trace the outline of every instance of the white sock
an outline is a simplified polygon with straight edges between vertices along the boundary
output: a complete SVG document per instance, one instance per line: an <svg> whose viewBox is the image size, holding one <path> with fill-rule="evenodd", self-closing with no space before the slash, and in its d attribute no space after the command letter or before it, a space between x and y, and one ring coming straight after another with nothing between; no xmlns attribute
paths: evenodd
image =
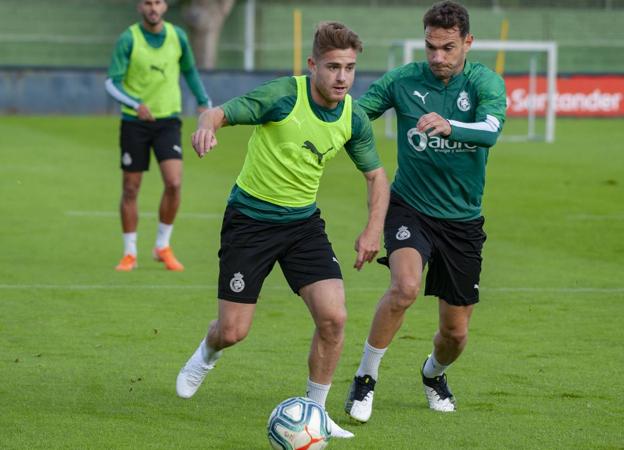
<svg viewBox="0 0 624 450"><path fill-rule="evenodd" d="M137 253L137 232L132 232L128 233L123 233L124 249L124 255L130 254L136 257Z"/></svg>
<svg viewBox="0 0 624 450"><path fill-rule="evenodd" d="M205 339L200 344L201 347L202 357L204 361L207 365L213 364L220 357L220 353L211 348L207 343Z"/></svg>
<svg viewBox="0 0 624 450"><path fill-rule="evenodd" d="M313 382L308 378L307 384L306 397L307 397L319 403L324 409L325 407L326 400L331 384L326 385Z"/></svg>
<svg viewBox="0 0 624 450"><path fill-rule="evenodd" d="M173 224L168 225L161 222L159 222L156 241L156 248L163 249L161 248L169 247L170 238L172 233L173 228Z"/></svg>
<svg viewBox="0 0 624 450"><path fill-rule="evenodd" d="M370 375L376 381L378 377L378 371L382 358L388 348L380 349L373 347L367 342L365 342L362 359L361 360L360 365L355 375L359 377L366 375Z"/></svg>
<svg viewBox="0 0 624 450"><path fill-rule="evenodd" d="M434 378L442 375L445 371L450 365L444 365L438 362L434 355L433 351L427 360L423 368L423 375L428 378Z"/></svg>

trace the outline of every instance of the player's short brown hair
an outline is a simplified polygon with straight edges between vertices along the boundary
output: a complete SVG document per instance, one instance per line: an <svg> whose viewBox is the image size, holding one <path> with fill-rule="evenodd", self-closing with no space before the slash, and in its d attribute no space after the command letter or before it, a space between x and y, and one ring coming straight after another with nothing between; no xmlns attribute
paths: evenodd
<svg viewBox="0 0 624 450"><path fill-rule="evenodd" d="M430 9L426 12L423 18L423 24L425 29L427 26L447 29L458 28L462 38L466 37L470 31L469 16L468 12L465 7L460 4L453 1L442 1L432 5Z"/></svg>
<svg viewBox="0 0 624 450"><path fill-rule="evenodd" d="M312 54L315 59L319 58L326 52L337 49L352 49L361 54L363 48L362 43L358 35L343 24L339 22L328 21L319 23L316 29L314 36Z"/></svg>

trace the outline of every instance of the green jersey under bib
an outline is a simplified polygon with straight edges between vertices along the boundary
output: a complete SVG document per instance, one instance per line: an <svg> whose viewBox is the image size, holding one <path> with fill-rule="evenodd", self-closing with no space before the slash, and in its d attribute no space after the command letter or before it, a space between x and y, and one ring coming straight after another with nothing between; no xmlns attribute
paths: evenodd
<svg viewBox="0 0 624 450"><path fill-rule="evenodd" d="M464 221L480 217L485 180L485 170L489 148L496 142L505 119L506 93L502 78L482 64L466 62L464 70L451 78L447 85L437 79L426 62L413 62L390 71L374 83L357 102L373 120L390 108L394 108L397 114L398 168L391 189L418 211L429 216L442 219ZM418 130L416 124L421 116L434 111L450 122L452 132L449 137L431 136Z"/></svg>
<svg viewBox="0 0 624 450"><path fill-rule="evenodd" d="M172 24L165 22L166 37L162 46L158 48L150 46L141 32L139 24L135 24L130 27L133 39L133 44L129 67L123 82L123 87L127 93L134 97L141 98L142 102L147 105L155 118L165 118L181 112L181 93L179 87L180 68L179 63L182 51L178 36ZM123 105L121 110L126 114L137 117L137 112L133 109Z"/></svg>
<svg viewBox="0 0 624 450"><path fill-rule="evenodd" d="M349 95L345 97L343 112L339 119L333 122L325 122L317 117L309 104L305 76L295 77L297 84L297 99L294 107L288 116L277 122L269 122L256 126L249 142L247 155L241 172L236 181L236 185L255 198L284 207L304 207L315 203L320 181L326 162L334 157L351 138L352 108L352 101Z"/></svg>

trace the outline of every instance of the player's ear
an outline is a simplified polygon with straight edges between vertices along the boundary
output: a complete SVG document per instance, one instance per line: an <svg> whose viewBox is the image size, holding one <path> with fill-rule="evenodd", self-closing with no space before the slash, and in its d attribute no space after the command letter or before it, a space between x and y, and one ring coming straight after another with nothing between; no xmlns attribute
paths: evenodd
<svg viewBox="0 0 624 450"><path fill-rule="evenodd" d="M472 44L474 40L474 36L470 33L468 33L464 39L464 46L466 51L470 49Z"/></svg>
<svg viewBox="0 0 624 450"><path fill-rule="evenodd" d="M309 56L307 59L307 63L308 69L310 73L314 73L316 70L316 63L312 56Z"/></svg>

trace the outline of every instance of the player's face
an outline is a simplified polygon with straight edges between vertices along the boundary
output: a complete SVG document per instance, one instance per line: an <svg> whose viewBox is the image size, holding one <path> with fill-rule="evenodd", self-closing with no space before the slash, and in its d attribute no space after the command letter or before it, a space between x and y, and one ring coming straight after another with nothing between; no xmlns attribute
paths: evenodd
<svg viewBox="0 0 624 450"><path fill-rule="evenodd" d="M156 27L161 24L163 20L163 16L167 10L167 5L165 0L141 0L138 5L138 10L142 17L146 25L152 27Z"/></svg>
<svg viewBox="0 0 624 450"><path fill-rule="evenodd" d="M331 109L335 108L339 102L343 100L352 86L354 80L357 55L356 50L350 48L348 49L337 49L331 50L323 54L320 58L316 59L312 57L308 57L308 67L310 71L312 98L320 106Z"/></svg>
<svg viewBox="0 0 624 450"><path fill-rule="evenodd" d="M426 26L425 31L425 49L429 65L434 75L445 83L449 81L451 77L460 73L463 69L466 59L466 55L469 50L473 40L473 36L469 33L463 39L460 34L459 28L455 27L450 29Z"/></svg>

